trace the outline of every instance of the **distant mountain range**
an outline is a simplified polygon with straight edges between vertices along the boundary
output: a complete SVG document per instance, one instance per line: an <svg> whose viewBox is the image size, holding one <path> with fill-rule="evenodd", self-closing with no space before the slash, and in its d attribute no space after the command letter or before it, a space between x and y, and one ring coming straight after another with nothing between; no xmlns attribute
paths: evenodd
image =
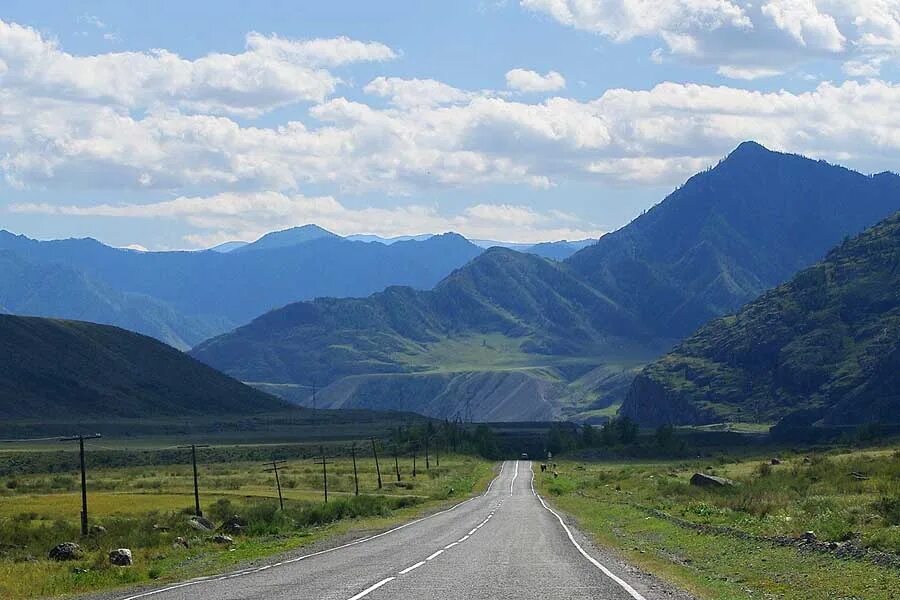
<svg viewBox="0 0 900 600"><path fill-rule="evenodd" d="M794 425L852 425L871 422L900 423L900 212L857 237L844 242L817 265L800 272L788 283L767 292L734 315L711 321L671 352L642 371L630 389L621 412L643 423L705 424L726 421L775 422L788 416Z"/></svg>
<svg viewBox="0 0 900 600"><path fill-rule="evenodd" d="M341 237L315 225L307 225L268 234L251 243L229 242L205 252L138 252L106 246L92 239L37 241L0 230L0 260L9 267L0 272L0 306L2 311L26 315L87 320L116 325L149 335L184 350L275 308L294 302L319 297L363 297L395 284L428 290L454 269L482 253L482 248L455 234L362 241ZM558 258L575 251L579 243L558 242L541 245L533 251Z"/></svg>
<svg viewBox="0 0 900 600"><path fill-rule="evenodd" d="M553 385L529 385L529 396L518 399L532 417L578 416L583 419L608 414L622 398L636 368L711 318L726 314L823 257L836 243L900 209L900 177L889 173L869 177L831 164L767 150L756 143L744 143L713 169L695 176L658 205L618 231L605 236L560 263L502 248L490 249L444 279L430 292L395 286L365 299L324 299L290 305L260 317L248 325L197 346L192 355L239 378L261 384L329 385L322 396L333 398L336 406L382 408L401 404L409 409L414 401L396 396L412 379L447 402L439 408L422 397L423 412L439 416L471 409L471 400L476 399L482 414L494 414L492 403L505 402L504 419L517 420L507 394L492 394L480 385L458 386L451 394L446 374L517 372ZM481 377L484 386L496 385L498 380Z"/></svg>
<svg viewBox="0 0 900 600"><path fill-rule="evenodd" d="M216 415L244 415L282 410L285 406L284 402L232 379L154 339L114 327L82 322L0 315L0 410L7 421L30 419L42 421L65 420L76 422L86 419L180 417Z"/></svg>
<svg viewBox="0 0 900 600"><path fill-rule="evenodd" d="M129 328L155 337L183 349L290 302L324 296L354 297L367 295L391 285L401 284L427 290L449 273L483 251L460 236L451 234L388 245L349 241L319 229L310 227L272 234L232 252L137 252L112 248L89 238L42 242L0 231L0 252L20 266L0 272L0 305L16 313L59 318L85 318ZM58 274L51 279L46 274L50 270Z"/></svg>

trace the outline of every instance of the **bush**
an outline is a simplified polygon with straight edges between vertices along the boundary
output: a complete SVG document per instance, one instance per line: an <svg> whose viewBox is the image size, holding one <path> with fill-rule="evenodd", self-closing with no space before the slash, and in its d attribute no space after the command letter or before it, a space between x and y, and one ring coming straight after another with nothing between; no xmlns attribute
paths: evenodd
<svg viewBox="0 0 900 600"><path fill-rule="evenodd" d="M883 497L873 504L873 508L885 521L890 526L900 525L900 497Z"/></svg>

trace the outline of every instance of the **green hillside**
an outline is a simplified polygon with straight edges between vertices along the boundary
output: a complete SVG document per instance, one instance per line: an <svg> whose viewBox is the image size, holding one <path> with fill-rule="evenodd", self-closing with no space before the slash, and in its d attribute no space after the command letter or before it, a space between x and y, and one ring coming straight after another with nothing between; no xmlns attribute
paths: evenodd
<svg viewBox="0 0 900 600"><path fill-rule="evenodd" d="M621 411L645 424L673 423L694 424L728 421L775 422L789 415L796 424L850 425L869 422L900 423L900 212L857 237L842 243L820 263L799 273L788 283L765 294L734 315L707 324L662 359L648 366L635 380Z"/></svg>
<svg viewBox="0 0 900 600"><path fill-rule="evenodd" d="M83 322L0 315L0 408L6 420L29 419L82 419L138 417L145 419L170 416L214 416L258 413L284 408L283 402L226 376L157 340L114 327Z"/></svg>

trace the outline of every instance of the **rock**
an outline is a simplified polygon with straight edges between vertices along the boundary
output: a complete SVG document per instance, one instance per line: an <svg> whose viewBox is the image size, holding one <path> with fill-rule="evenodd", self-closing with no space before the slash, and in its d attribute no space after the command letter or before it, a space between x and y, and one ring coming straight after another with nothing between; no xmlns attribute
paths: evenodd
<svg viewBox="0 0 900 600"><path fill-rule="evenodd" d="M79 545L73 542L64 542L51 549L48 555L51 560L60 561L67 561L76 560L82 557L83 553Z"/></svg>
<svg viewBox="0 0 900 600"><path fill-rule="evenodd" d="M177 548L181 547L186 549L190 547L190 543L183 537L179 536L174 539L172 544L173 548Z"/></svg>
<svg viewBox="0 0 900 600"><path fill-rule="evenodd" d="M193 516L188 519L188 524L193 528L200 531L214 531L215 527L213 523L203 517L199 516Z"/></svg>
<svg viewBox="0 0 900 600"><path fill-rule="evenodd" d="M772 458L770 462L771 465L779 465L781 464L781 460L777 458Z"/></svg>
<svg viewBox="0 0 900 600"><path fill-rule="evenodd" d="M232 544L234 539L227 535L218 534L211 538L214 543L221 544Z"/></svg>
<svg viewBox="0 0 900 600"><path fill-rule="evenodd" d="M104 526L100 525L92 525L89 530L89 535L93 537L100 537L106 534L108 530Z"/></svg>
<svg viewBox="0 0 900 600"><path fill-rule="evenodd" d="M703 487L723 487L734 486L735 482L729 479L697 472L693 475L690 480L691 485Z"/></svg>
<svg viewBox="0 0 900 600"><path fill-rule="evenodd" d="M234 534L239 534L247 527L247 522L238 515L234 515L219 527L219 531Z"/></svg>
<svg viewBox="0 0 900 600"><path fill-rule="evenodd" d="M812 531L807 531L801 535L800 538L802 541L809 543L817 541L817 535Z"/></svg>
<svg viewBox="0 0 900 600"><path fill-rule="evenodd" d="M133 563L133 558L131 550L127 548L118 548L120 549L113 550L109 552L109 561L112 565L119 566L131 566Z"/></svg>
<svg viewBox="0 0 900 600"><path fill-rule="evenodd" d="M152 528L157 531L163 532L167 532L171 529L167 526L158 524L153 524Z"/></svg>

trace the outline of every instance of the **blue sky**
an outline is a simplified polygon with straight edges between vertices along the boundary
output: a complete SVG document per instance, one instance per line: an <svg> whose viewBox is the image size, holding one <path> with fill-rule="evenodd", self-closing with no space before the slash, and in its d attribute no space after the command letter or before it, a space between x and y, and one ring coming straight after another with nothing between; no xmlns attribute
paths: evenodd
<svg viewBox="0 0 900 600"><path fill-rule="evenodd" d="M50 2L6 0L0 16L0 226L35 237L92 236L115 245L161 249L202 247L231 239L251 239L268 230L315 222L341 233L403 234L455 230L472 237L524 241L595 236L619 227L697 171L709 166L744 139L841 163L868 172L895 170L900 146L900 90L895 83L900 42L900 1L884 0L556 0L424 2Z"/></svg>

